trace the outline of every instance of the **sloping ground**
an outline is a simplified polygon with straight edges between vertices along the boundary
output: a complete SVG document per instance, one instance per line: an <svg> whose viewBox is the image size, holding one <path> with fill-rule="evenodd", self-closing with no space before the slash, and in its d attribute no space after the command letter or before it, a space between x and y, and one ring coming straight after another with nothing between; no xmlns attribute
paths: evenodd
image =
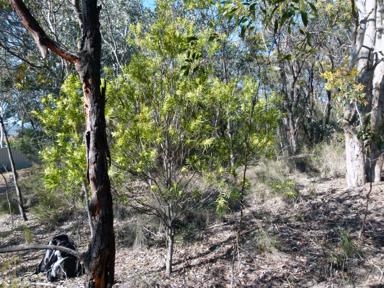
<svg viewBox="0 0 384 288"><path fill-rule="evenodd" d="M235 264L235 287L384 287L384 233L383 229L384 219L384 183L373 184L369 202L365 228L360 240L358 236L362 225L366 207L366 196L370 188L368 183L365 187L354 189L345 188L344 179L309 179L303 175L297 175L295 179L300 196L295 199L287 200L280 197L265 199L259 199L252 195L247 196L244 218L244 223L239 252ZM124 242L117 242L116 269L116 287L230 287L231 272L230 267L239 211L225 216L224 221L209 223L204 230L193 230L178 236L174 256L174 274L169 280L164 276L166 248L160 245L142 249L124 247ZM44 252L24 252L0 255L0 284L4 287L62 287L82 287L84 282L83 277L52 283L47 282L43 275L32 275ZM33 233L33 242L44 244L55 235L67 233L75 240L81 251L86 250L88 233L85 223L81 233L83 237L80 241L70 221L53 231L44 231L33 219L26 224ZM23 229L17 228L12 232L10 225L10 219L8 215L0 217L0 247L25 244ZM117 233L122 234L125 223L116 221L115 228ZM18 218L16 222L17 227L24 225Z"/></svg>

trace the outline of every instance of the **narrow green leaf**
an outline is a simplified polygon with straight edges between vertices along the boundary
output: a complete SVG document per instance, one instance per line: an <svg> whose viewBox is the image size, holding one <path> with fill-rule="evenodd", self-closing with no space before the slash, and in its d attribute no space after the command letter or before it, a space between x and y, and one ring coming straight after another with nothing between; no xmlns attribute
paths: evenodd
<svg viewBox="0 0 384 288"><path fill-rule="evenodd" d="M258 74L258 76L260 76L268 72L269 71L279 71L280 69L279 67L275 66L271 66L271 67L264 71Z"/></svg>
<svg viewBox="0 0 384 288"><path fill-rule="evenodd" d="M288 10L284 12L281 18L280 22L280 26L283 26L284 24L287 20L288 19L290 19L288 18L292 16L292 15L289 10Z"/></svg>
<svg viewBox="0 0 384 288"><path fill-rule="evenodd" d="M277 66L272 66L267 70L270 71L278 71L281 69Z"/></svg>
<svg viewBox="0 0 384 288"><path fill-rule="evenodd" d="M212 36L211 34L208 40L209 42L213 42L217 37L217 35L213 34Z"/></svg>
<svg viewBox="0 0 384 288"><path fill-rule="evenodd" d="M312 3L308 2L308 3L310 6L313 13L316 18L318 17L317 9L316 8Z"/></svg>
<svg viewBox="0 0 384 288"><path fill-rule="evenodd" d="M308 19L312 20L316 20L317 18L314 14L308 13L307 14Z"/></svg>
<svg viewBox="0 0 384 288"><path fill-rule="evenodd" d="M311 34L308 32L306 32L306 36L308 45L311 46L312 46L311 41Z"/></svg>
<svg viewBox="0 0 384 288"><path fill-rule="evenodd" d="M272 5L276 5L276 4L286 1L284 0L273 0L272 3Z"/></svg>
<svg viewBox="0 0 384 288"><path fill-rule="evenodd" d="M278 21L276 18L274 25L274 32L276 35L279 26Z"/></svg>
<svg viewBox="0 0 384 288"><path fill-rule="evenodd" d="M250 13L254 14L255 12L255 10L256 2L252 3L249 7L249 9Z"/></svg>
<svg viewBox="0 0 384 288"><path fill-rule="evenodd" d="M191 37L187 37L187 41L188 43L193 41L197 41L198 39L198 37L194 36L189 36Z"/></svg>
<svg viewBox="0 0 384 288"><path fill-rule="evenodd" d="M307 26L308 24L307 13L303 12L301 12L301 16L304 26Z"/></svg>
<svg viewBox="0 0 384 288"><path fill-rule="evenodd" d="M246 16L242 16L238 21L238 25L241 25L246 18L247 20L247 17Z"/></svg>
<svg viewBox="0 0 384 288"><path fill-rule="evenodd" d="M299 0L300 8L301 12L304 13L306 12L306 6L303 0Z"/></svg>
<svg viewBox="0 0 384 288"><path fill-rule="evenodd" d="M285 60L294 60L296 59L294 55L290 54L288 54L284 56L277 61L279 62Z"/></svg>
<svg viewBox="0 0 384 288"><path fill-rule="evenodd" d="M267 20L267 21L264 22L264 25L267 26L268 26L275 12L279 6L275 6L271 13L270 14ZM272 8L271 6L270 9Z"/></svg>
<svg viewBox="0 0 384 288"><path fill-rule="evenodd" d="M228 9L222 14L227 17L232 16L233 16L238 9L237 7L233 7Z"/></svg>
<svg viewBox="0 0 384 288"><path fill-rule="evenodd" d="M241 28L241 30L240 37L243 38L244 38L246 30L246 26L244 24Z"/></svg>

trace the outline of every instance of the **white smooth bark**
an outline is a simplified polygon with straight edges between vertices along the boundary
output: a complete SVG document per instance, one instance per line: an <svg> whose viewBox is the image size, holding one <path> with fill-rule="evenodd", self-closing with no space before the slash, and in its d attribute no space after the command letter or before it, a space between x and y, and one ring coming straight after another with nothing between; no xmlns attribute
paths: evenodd
<svg viewBox="0 0 384 288"><path fill-rule="evenodd" d="M356 6L359 12L359 27L356 32L354 48L350 56L350 62L349 69L351 70L357 61L357 69L360 74L359 82L365 86L365 95L369 105L362 108L361 113L363 118L370 113L371 127L374 131L380 126L383 102L383 87L384 65L381 61L382 39L382 23L381 10L377 0L356 0ZM356 187L364 185L367 181L381 181L381 173L382 157L380 157L380 152L374 139L371 145L371 154L369 159L365 153L362 142L370 139L358 139L357 135L358 129L363 129L361 122L356 129L352 117L348 117L344 119L347 124L344 126L346 147L346 160L347 172L346 179L348 187ZM345 115L352 115L356 112L350 107L346 108Z"/></svg>
<svg viewBox="0 0 384 288"><path fill-rule="evenodd" d="M366 183L364 154L362 152L362 147L361 142L357 137L357 135L346 132L345 135L346 153L347 171L346 176L346 180L348 187L358 187L363 185Z"/></svg>

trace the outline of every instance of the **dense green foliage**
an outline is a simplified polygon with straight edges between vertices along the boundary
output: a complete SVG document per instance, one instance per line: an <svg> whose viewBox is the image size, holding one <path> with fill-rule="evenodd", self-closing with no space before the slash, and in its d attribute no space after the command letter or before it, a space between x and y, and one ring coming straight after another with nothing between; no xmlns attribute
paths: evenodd
<svg viewBox="0 0 384 288"><path fill-rule="evenodd" d="M83 139L84 120L83 119L83 101L80 82L75 75L70 75L63 85L61 91L62 93L60 98L54 98L51 94L41 98L42 103L45 107L40 111L33 112L41 122L46 134L50 137L53 145L49 145L42 150L40 154L42 160L45 164L44 176L45 186L48 190L53 191L59 188L69 193L75 188L79 188L85 179L86 173L85 147Z"/></svg>
<svg viewBox="0 0 384 288"><path fill-rule="evenodd" d="M172 15L169 2L158 3L157 21L149 28L149 32L144 32L142 23L130 28L133 34L128 42L139 50L125 69L124 73L115 79L108 67L105 72L109 79L106 90L108 101L106 115L111 138L111 152L114 169L110 172L117 185L126 177L126 172L148 184L149 191L166 203L174 201L188 203L185 199L200 200L202 191L187 186L194 177L203 173L213 174L215 170L221 173L227 169L233 169L244 164L245 139L250 130L250 156L259 157L269 152L275 140L275 131L278 118L277 97L273 94L267 98L259 96L259 84L255 78L247 77L241 80L235 79L227 84L216 78L210 65L193 64L196 68L188 74L184 73L186 60L191 50L200 51L200 63L204 62L202 54L208 50L207 58L218 50L216 45L208 41L209 36L206 31L196 32L194 23L183 18ZM71 74L63 85L60 96L56 98L51 95L42 98L43 109L35 113L53 143L45 148L41 153L41 159L45 164L45 187L51 191L59 188L68 192L80 187L85 178L86 165L82 131L82 118L83 110L81 86L76 77ZM256 107L249 131L248 126L251 108L256 98ZM236 167L231 167L230 154L236 159ZM141 200L137 203L144 204L142 194L137 193ZM231 125L231 136L227 132L227 125ZM176 210L181 205L175 205Z"/></svg>

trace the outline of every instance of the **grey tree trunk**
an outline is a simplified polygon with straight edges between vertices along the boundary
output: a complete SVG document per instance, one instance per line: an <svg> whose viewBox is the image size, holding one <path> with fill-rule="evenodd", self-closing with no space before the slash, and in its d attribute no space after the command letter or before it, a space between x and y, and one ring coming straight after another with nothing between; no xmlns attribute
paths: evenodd
<svg viewBox="0 0 384 288"><path fill-rule="evenodd" d="M371 128L374 133L377 132L378 128L383 124L383 119L382 114L384 98L384 63L382 62L377 65L375 71L373 81L372 105L371 116ZM383 160L382 151L377 143L378 137L374 137L371 142L370 147L370 156L367 165L367 176L369 182L376 182L381 181L382 168Z"/></svg>
<svg viewBox="0 0 384 288"><path fill-rule="evenodd" d="M89 225L91 234L91 238L93 238L94 234L94 228L92 220L92 217L90 213L90 210L88 196L88 190L84 181L82 181L82 188L86 202L87 213Z"/></svg>
<svg viewBox="0 0 384 288"><path fill-rule="evenodd" d="M9 193L7 180L6 179L2 172L0 170L0 173L4 180L6 185L6 196L7 200L10 213L11 221L12 228L14 226L13 221L13 216L11 207L11 203L9 197Z"/></svg>
<svg viewBox="0 0 384 288"><path fill-rule="evenodd" d="M382 47L382 19L379 1L375 0L356 0L356 5L359 12L358 17L355 11L355 7L352 7L352 15L355 21L354 39L353 48L349 60L350 60L349 69L351 70L357 62L357 71L362 74L359 78L359 83L363 84L365 88L365 97L368 104L360 109L361 114L354 118L352 116L357 112L347 106L345 113L348 117L344 117L344 122L349 122L344 127L346 145L347 185L351 187L355 187L363 185L368 181L381 181L381 172L382 158L375 139L362 139L364 140L372 140L370 147L370 155L366 155L361 142L353 131L355 126L359 126L360 132L365 124L366 115L370 117L371 128L373 132L382 124L382 108L384 100L383 89L384 64L381 61L383 56L381 55ZM360 103L355 103L357 108ZM362 161L365 162L362 166Z"/></svg>
<svg viewBox="0 0 384 288"><path fill-rule="evenodd" d="M172 261L173 255L174 237L174 228L172 227L170 228L168 228L167 243L167 250L166 269L166 275L169 277L171 275L172 271Z"/></svg>
<svg viewBox="0 0 384 288"><path fill-rule="evenodd" d="M289 154L292 156L296 155L298 147L297 146L297 127L299 118L298 117L295 121L292 111L288 111L286 116L283 119L283 123L285 128L286 134L287 140L288 138L289 150Z"/></svg>
<svg viewBox="0 0 384 288"><path fill-rule="evenodd" d="M0 141L0 148L3 148L4 137L4 133L2 128L1 127Z"/></svg>
<svg viewBox="0 0 384 288"><path fill-rule="evenodd" d="M371 115L371 128L373 132L377 132L377 130L380 126L384 124L382 115L384 102L384 63L380 62L376 67L374 71L373 82L372 100L371 104L372 108ZM370 162L367 166L370 171L367 176L371 179L368 181L375 182L381 181L381 177L383 160L382 152L379 148L375 139L371 143L371 149ZM377 11L376 18L376 26L371 29L377 28L375 30L376 33L375 46L381 48L383 44L382 36L383 38L382 8L378 2L375 4L377 5L376 10ZM383 60L383 54L377 53L377 61Z"/></svg>
<svg viewBox="0 0 384 288"><path fill-rule="evenodd" d="M7 134L5 128L3 120L3 119L0 115L0 120L1 128L4 134L4 137L6 142L8 153L10 163L13 176L13 180L18 200L18 205L20 213L24 221L28 220L26 216L25 211L23 204L23 199L17 181L18 180L13 157Z"/></svg>
<svg viewBox="0 0 384 288"><path fill-rule="evenodd" d="M365 166L364 153L362 153L362 143L358 138L356 133L351 133L348 129L345 133L346 161L347 167L346 180L348 187L358 187L363 185L366 183L365 170Z"/></svg>

